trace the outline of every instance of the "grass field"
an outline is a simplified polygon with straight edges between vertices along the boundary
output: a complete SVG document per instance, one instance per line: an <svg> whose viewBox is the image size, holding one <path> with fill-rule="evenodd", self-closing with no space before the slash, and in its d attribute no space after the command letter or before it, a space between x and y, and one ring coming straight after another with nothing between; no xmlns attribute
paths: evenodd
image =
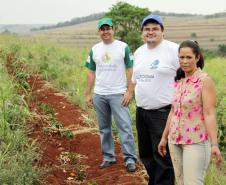
<svg viewBox="0 0 226 185"><path fill-rule="evenodd" d="M34 164L34 160L39 160L39 155L37 152L38 148L35 141L28 138L27 135L27 128L26 126L27 122L31 117L28 107L23 97L19 95L17 91L20 87L20 84L15 81L12 77L8 75L5 65L5 58L7 51L3 49L5 44L0 35L0 75L1 79L0 84L0 170L0 185L7 185L11 184L16 185L20 185L24 184L29 185L37 184L39 180L42 173L42 169L37 168Z"/></svg>
<svg viewBox="0 0 226 185"><path fill-rule="evenodd" d="M181 17L169 17L163 17L165 25L165 38L179 43L184 40L188 39L192 39L197 40L202 48L207 49L216 49L219 44L226 44L226 17L216 18L208 18L208 19L203 16ZM25 37L36 39L41 39L50 41L64 46L77 47L89 47L100 40L97 31L97 21L92 22L84 23L82 24L55 29L33 32Z"/></svg>
<svg viewBox="0 0 226 185"><path fill-rule="evenodd" d="M61 29L36 33L32 37L30 41L26 41L20 38L9 37L0 35L0 49L2 53L8 52L16 55L20 61L22 61L32 68L32 71L40 71L44 78L52 82L56 87L62 91L67 93L73 101L80 104L80 106L84 108L84 91L86 79L86 70L84 66L84 62L88 55L89 49L81 47L77 48L73 41L68 38L71 42L73 47L59 47L52 43L43 42L43 38L51 32L52 38L48 37L51 41L68 46L68 43L64 43L58 42L66 36L69 36L72 32L76 37L79 35L74 33L75 30L82 35L82 29L87 30L87 35L91 34L93 29L95 31L95 22L91 23L89 29L85 24L83 25L77 26L65 28L65 32ZM214 58L212 59L207 59L205 70L212 76L216 83L217 90L217 94L224 98L219 100L225 102L226 74L226 58ZM226 169L225 163L220 170L216 169L214 165L210 167L205 185L226 185L225 173ZM131 111L134 119L135 111L135 105L131 104ZM91 43L92 39L87 40L86 47ZM223 122L225 123L226 120L224 111ZM90 39L95 36L90 35ZM134 126L134 134L136 132ZM42 37L41 41L38 39Z"/></svg>

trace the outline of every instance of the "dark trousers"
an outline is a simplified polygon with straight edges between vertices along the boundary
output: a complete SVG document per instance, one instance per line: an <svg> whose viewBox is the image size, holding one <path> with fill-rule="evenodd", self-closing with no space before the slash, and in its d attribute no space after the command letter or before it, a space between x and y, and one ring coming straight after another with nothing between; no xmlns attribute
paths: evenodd
<svg viewBox="0 0 226 185"><path fill-rule="evenodd" d="M137 107L136 112L136 123L138 138L138 144L139 154L140 158L146 169L149 176L149 181L148 185L174 185L174 173L169 151L167 145L167 154L165 157L161 157L158 152L158 145L160 141L166 122L170 109L170 107L167 107L155 110L147 110Z"/></svg>

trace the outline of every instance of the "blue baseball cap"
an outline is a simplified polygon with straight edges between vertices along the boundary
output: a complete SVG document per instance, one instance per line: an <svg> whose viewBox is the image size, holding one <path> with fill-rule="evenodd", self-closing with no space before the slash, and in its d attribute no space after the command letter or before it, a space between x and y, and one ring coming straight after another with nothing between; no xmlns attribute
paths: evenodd
<svg viewBox="0 0 226 185"><path fill-rule="evenodd" d="M157 22L158 24L164 28L162 18L158 15L151 14L147 16L143 19L141 26L141 29L143 29L143 26L148 22L151 20L153 20Z"/></svg>

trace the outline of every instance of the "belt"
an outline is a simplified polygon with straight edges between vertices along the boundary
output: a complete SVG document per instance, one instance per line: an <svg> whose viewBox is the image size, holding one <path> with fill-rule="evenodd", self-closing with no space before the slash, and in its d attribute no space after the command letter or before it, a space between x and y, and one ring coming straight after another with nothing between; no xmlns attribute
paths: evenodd
<svg viewBox="0 0 226 185"><path fill-rule="evenodd" d="M170 104L168 105L167 105L163 107L156 109L150 109L150 111L154 111L165 112L170 110L171 108L171 104Z"/></svg>
<svg viewBox="0 0 226 185"><path fill-rule="evenodd" d="M156 112L157 111L162 112L166 112L170 110L171 108L171 104L170 104L168 105L167 105L163 107L156 109L144 109L141 107L137 107L138 109L146 111L151 111Z"/></svg>

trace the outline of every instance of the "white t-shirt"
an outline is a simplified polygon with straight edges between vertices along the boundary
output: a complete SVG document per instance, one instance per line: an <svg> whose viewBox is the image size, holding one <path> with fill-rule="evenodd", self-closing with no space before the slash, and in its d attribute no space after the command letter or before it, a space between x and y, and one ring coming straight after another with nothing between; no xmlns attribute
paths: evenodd
<svg viewBox="0 0 226 185"><path fill-rule="evenodd" d="M127 88L127 83L125 69L133 66L132 54L127 44L121 41L115 40L113 42L109 44L105 44L101 42L93 46L91 50L88 58L86 62L86 67L87 67L91 70L95 71L96 78L95 80L94 93L102 95L117 94L125 93L125 92Z"/></svg>
<svg viewBox="0 0 226 185"><path fill-rule="evenodd" d="M146 44L143 45L136 50L134 54L134 64L132 81L135 85L135 95L136 103L138 107L142 107L144 109L157 109L165 106L171 104L173 89L174 78L176 75L176 71L179 67L178 54L178 44L165 40L164 40L155 48L149 49Z"/></svg>

